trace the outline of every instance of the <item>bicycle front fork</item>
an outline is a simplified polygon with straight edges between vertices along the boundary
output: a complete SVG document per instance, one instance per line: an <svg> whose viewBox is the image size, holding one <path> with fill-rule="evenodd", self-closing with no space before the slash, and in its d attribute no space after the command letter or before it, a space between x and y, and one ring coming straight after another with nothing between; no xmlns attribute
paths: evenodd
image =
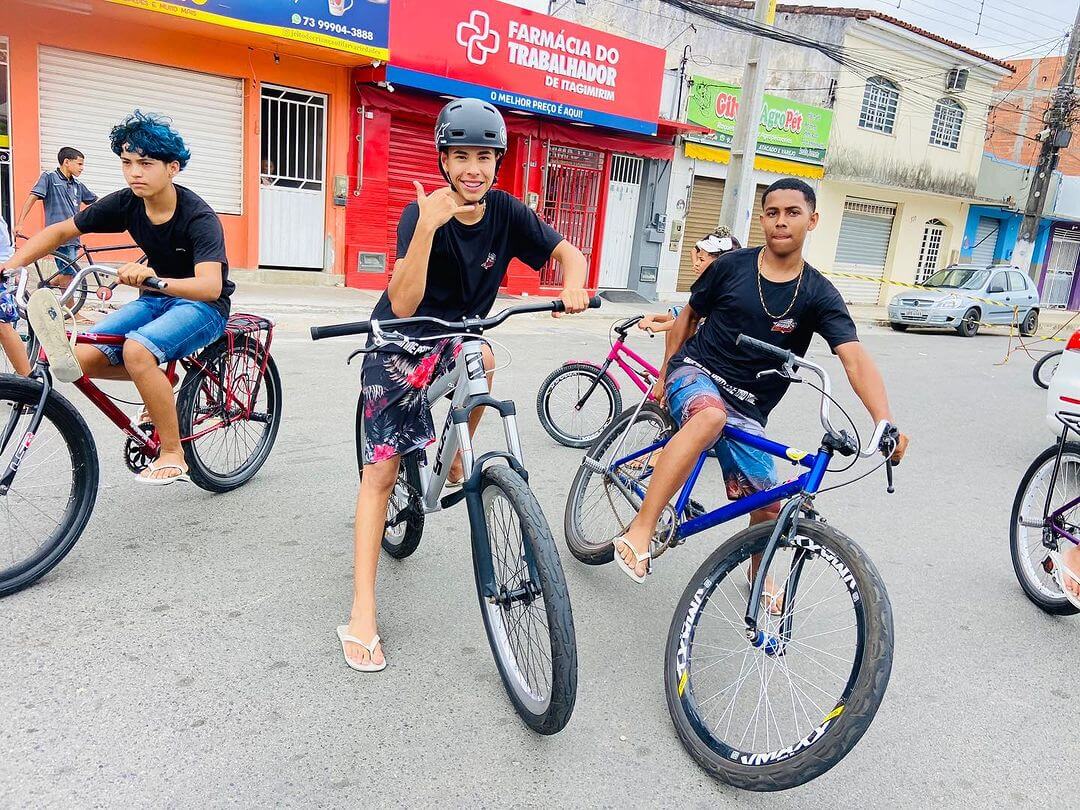
<svg viewBox="0 0 1080 810"><path fill-rule="evenodd" d="M777 632L771 632L758 626L766 580L781 538L792 538L798 530L799 513L805 500L801 497L795 496L788 501L781 510L765 548L762 553L751 587L744 620L746 624L746 638L751 644L771 656L782 656L791 637L793 626L793 616L799 582L804 565L807 559L807 552L801 549L796 551L789 572L783 579L783 607L780 625Z"/></svg>
<svg viewBox="0 0 1080 810"><path fill-rule="evenodd" d="M47 399L52 390L51 380L48 374L37 375L42 383L42 392L29 424L21 437L19 446L13 455L0 479L0 496L7 495L23 460L30 447L43 419ZM4 452L8 448L16 430L22 412L21 408L17 407L12 409L0 440L0 452Z"/></svg>

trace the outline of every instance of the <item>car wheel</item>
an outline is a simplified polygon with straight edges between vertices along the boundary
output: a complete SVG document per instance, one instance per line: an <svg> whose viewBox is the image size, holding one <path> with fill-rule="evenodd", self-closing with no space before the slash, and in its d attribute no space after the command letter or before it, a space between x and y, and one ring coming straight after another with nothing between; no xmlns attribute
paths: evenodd
<svg viewBox="0 0 1080 810"><path fill-rule="evenodd" d="M899 332L903 332L908 329L908 325L906 324L894 322L890 322L890 327L894 330Z"/></svg>
<svg viewBox="0 0 1080 810"><path fill-rule="evenodd" d="M1020 334L1025 337L1034 335L1038 329L1038 311L1033 309L1027 315L1020 326Z"/></svg>
<svg viewBox="0 0 1080 810"><path fill-rule="evenodd" d="M957 327L957 333L962 337L970 338L975 336L979 329L980 311L976 308L972 306L964 315Z"/></svg>

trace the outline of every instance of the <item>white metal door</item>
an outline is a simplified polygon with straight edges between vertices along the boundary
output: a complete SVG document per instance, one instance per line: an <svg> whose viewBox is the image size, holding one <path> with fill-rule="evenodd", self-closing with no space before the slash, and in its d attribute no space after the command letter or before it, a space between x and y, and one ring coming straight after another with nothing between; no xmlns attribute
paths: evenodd
<svg viewBox="0 0 1080 810"><path fill-rule="evenodd" d="M260 266L305 269L322 269L325 213L325 147L326 95L262 84L261 109L262 122L260 180Z"/></svg>
<svg viewBox="0 0 1080 810"><path fill-rule="evenodd" d="M974 242L971 247L971 263L978 267L987 267L993 264L999 235L1000 220L988 217L980 217Z"/></svg>
<svg viewBox="0 0 1080 810"><path fill-rule="evenodd" d="M1043 284L1042 301L1046 307L1066 308L1069 302L1077 265L1080 260L1080 232L1065 231L1055 233L1052 242Z"/></svg>
<svg viewBox="0 0 1080 810"><path fill-rule="evenodd" d="M55 168L58 149L72 145L87 156L81 181L98 196L126 187L119 159L110 151L109 138L110 129L136 109L167 116L191 152L190 162L175 180L199 195L218 213L242 214L243 89L241 80L141 62L42 46L39 50L38 83L40 127L40 155L43 171Z"/></svg>
<svg viewBox="0 0 1080 810"><path fill-rule="evenodd" d="M598 286L604 288L627 288L629 284L629 275L644 162L643 158L613 154L604 225Z"/></svg>
<svg viewBox="0 0 1080 810"><path fill-rule="evenodd" d="M849 198L845 203L837 246L834 266L837 271L871 277L870 281L837 278L831 279L848 303L878 305L896 209L895 203Z"/></svg>

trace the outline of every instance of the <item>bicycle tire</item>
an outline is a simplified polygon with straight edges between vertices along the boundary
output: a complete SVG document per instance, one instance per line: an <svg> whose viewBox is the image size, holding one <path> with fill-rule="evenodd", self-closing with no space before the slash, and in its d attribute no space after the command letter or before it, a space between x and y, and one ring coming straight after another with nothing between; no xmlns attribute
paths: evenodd
<svg viewBox="0 0 1080 810"><path fill-rule="evenodd" d="M568 493L564 516L564 536L568 549L578 561L591 565L602 565L614 560L614 535L598 540L589 538L594 534L583 525L583 513L589 509L586 499L588 485L600 475L583 461L574 478ZM586 460L600 460L614 446L634 415L634 410L628 409L619 416L592 445L586 455ZM658 435L673 432L675 427L670 415L656 403L648 402L643 405L635 420L635 424L647 422L656 425ZM614 511L614 505L596 507L609 509L623 530L624 516ZM620 504L629 509L630 504Z"/></svg>
<svg viewBox="0 0 1080 810"><path fill-rule="evenodd" d="M1032 375L1035 383L1039 388L1048 389L1053 376L1057 369L1063 350L1057 350L1046 354L1037 361L1033 368Z"/></svg>
<svg viewBox="0 0 1080 810"><path fill-rule="evenodd" d="M245 484L260 470L270 454L280 426L282 414L282 390L279 372L272 356L267 356L264 347L254 341L238 341L230 354L226 340L222 339L205 348L196 357L197 365L186 374L180 387L177 403L181 434L185 438L183 447L191 481L204 490L219 493L231 491ZM234 466L224 470L215 469L202 453L195 437L202 428L198 421L225 407L226 400L216 393L221 387L218 381L226 376L225 365L230 359L243 357L247 368L258 367L266 360L266 368L261 378L251 385L257 391L265 391L266 398L265 417L266 428L254 449ZM201 393L207 397L209 407L199 408ZM218 430L228 430L238 422L246 424L251 420L237 420ZM239 397L242 401L247 394L243 393ZM247 379L248 374L236 375Z"/></svg>
<svg viewBox="0 0 1080 810"><path fill-rule="evenodd" d="M861 642L844 697L815 730L784 750L745 758L741 752L710 735L703 735L702 723L696 721L694 686L688 677L681 690L680 657L687 663L686 675L692 676L693 635L711 595L724 576L764 548L774 525L773 521L749 527L732 537L705 560L686 587L669 626L665 657L665 691L668 709L680 741L696 762L714 778L738 788L755 791L785 790L809 782L835 766L851 751L872 723L887 688L892 664L894 641L891 605L883 583L871 560L857 544L830 525L801 519L796 536L798 546L808 550L816 547L823 560L836 571L852 599L853 610L863 619L857 634Z"/></svg>
<svg viewBox="0 0 1080 810"><path fill-rule="evenodd" d="M422 538L425 521L425 514L422 502L419 463L417 452L408 454L400 460L397 479L387 503L386 525L381 543L382 550L395 559L404 559L415 552ZM363 423L363 393L358 396L355 424L355 440L359 479L363 481L363 467L362 450L364 438ZM402 496L406 501L404 508L409 510L401 536L398 540L391 529L397 528L392 524L400 517Z"/></svg>
<svg viewBox="0 0 1080 810"><path fill-rule="evenodd" d="M513 654L513 642L507 635L502 606L487 601L483 593L477 561L474 556L474 575L486 633L504 686L515 710L529 728L543 735L555 734L564 728L572 715L576 699L577 673L576 640L569 594L553 538L536 497L521 476L508 467L499 465L483 469L480 488L488 530L492 535L492 522L489 512L500 497L509 504L517 520L520 541L529 545L534 561L540 594L543 598L547 632L529 636L530 651L543 644L542 636L546 635L550 653L551 669L548 694L539 696L530 691L535 685L522 682L518 657ZM492 552L492 561L496 571L496 583L503 592L507 583L499 583L500 558L497 552ZM520 628L524 618L520 618L511 625ZM513 561L528 571L518 556ZM535 603L535 598L525 606L530 609ZM514 575L523 573L519 567Z"/></svg>
<svg viewBox="0 0 1080 810"><path fill-rule="evenodd" d="M538 391L536 403L537 414L542 426L551 438L565 446L579 449L587 447L605 430L622 410L621 395L617 386L607 373L600 374L599 367L584 363L567 363L551 372L541 385ZM570 425L560 425L561 418L552 412L551 396L559 385L573 379L575 376L584 378L581 393L599 377L599 382L589 396L590 399L603 394L606 398L608 409L604 423L596 431L587 434L574 430Z"/></svg>
<svg viewBox="0 0 1080 810"><path fill-rule="evenodd" d="M88 285L87 280L83 279L75 290L72 299L66 304L73 316L77 314L85 304L88 294ZM52 252L46 257L51 259L57 268L63 266L70 267L75 273L81 268L77 261L73 261L58 253ZM60 273L58 272L48 274L39 263L41 259L34 262L35 271L38 277L38 289L47 286L47 281Z"/></svg>
<svg viewBox="0 0 1080 810"><path fill-rule="evenodd" d="M44 419L50 421L63 439L71 458L72 468L72 483L64 514L56 528L33 556L0 570L0 597L15 593L38 581L63 560L81 536L92 514L98 490L99 470L96 447L90 430L82 416L68 400L53 390L45 401ZM42 384L36 380L6 375L0 378L0 401L14 402L31 410L35 409L41 397ZM0 469L6 469L8 461L6 452L0 451ZM19 478L17 474L11 492L17 491ZM19 441L17 434L12 441ZM42 436L40 428L36 435Z"/></svg>
<svg viewBox="0 0 1080 810"><path fill-rule="evenodd" d="M1026 596L1043 611L1052 615L1073 615L1080 612L1062 592L1060 598L1052 598L1041 592L1024 565L1023 553L1019 533L1021 512L1027 491L1037 473L1047 464L1055 461L1058 451L1058 445L1054 444L1042 451L1029 466L1022 477L1016 494L1011 512L1010 533L1010 555L1015 574ZM1063 455L1071 455L1080 460L1080 442L1071 441L1064 444ZM1045 500L1040 498L1039 510L1041 514L1045 506Z"/></svg>

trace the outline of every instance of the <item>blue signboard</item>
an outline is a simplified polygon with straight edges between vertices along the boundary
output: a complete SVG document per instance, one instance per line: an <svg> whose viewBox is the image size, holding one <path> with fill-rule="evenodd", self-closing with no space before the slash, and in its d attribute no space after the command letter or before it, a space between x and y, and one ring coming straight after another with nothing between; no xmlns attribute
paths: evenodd
<svg viewBox="0 0 1080 810"><path fill-rule="evenodd" d="M389 3L385 0L108 0L113 3L204 22L299 41L382 60L388 59Z"/></svg>

